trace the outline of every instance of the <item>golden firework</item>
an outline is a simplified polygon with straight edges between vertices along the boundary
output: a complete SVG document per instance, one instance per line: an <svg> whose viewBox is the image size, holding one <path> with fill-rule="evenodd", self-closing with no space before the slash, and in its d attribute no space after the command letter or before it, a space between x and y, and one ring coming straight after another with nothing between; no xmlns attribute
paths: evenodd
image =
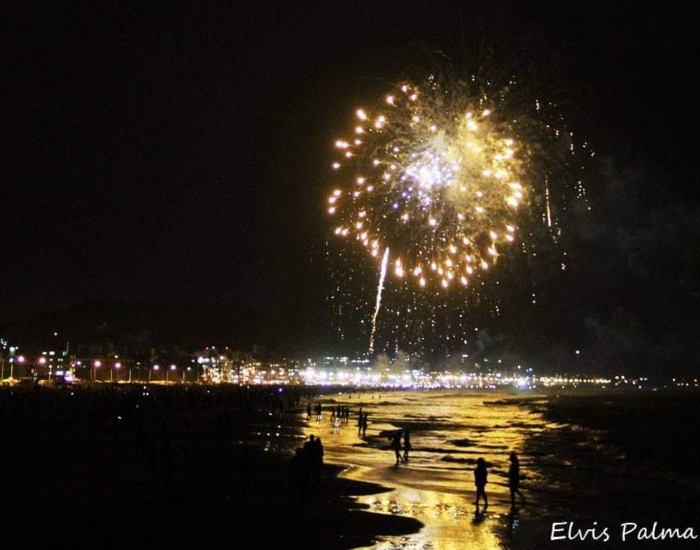
<svg viewBox="0 0 700 550"><path fill-rule="evenodd" d="M422 90L408 83L400 85L395 93L386 96L383 107L373 110L358 109L352 137L335 141L335 145L341 156L332 167L347 176L343 186L336 188L328 199L328 212L339 220L334 233L341 237L354 237L375 257L380 258L387 248L391 249L390 272L397 277L413 277L421 287L435 281L446 288L455 282L467 286L471 280L496 262L500 247L514 241L517 233L517 210L527 197L522 168L527 161L525 150L518 144L511 121L498 116L497 108L483 94L471 99L468 94L447 92L430 79Z"/></svg>

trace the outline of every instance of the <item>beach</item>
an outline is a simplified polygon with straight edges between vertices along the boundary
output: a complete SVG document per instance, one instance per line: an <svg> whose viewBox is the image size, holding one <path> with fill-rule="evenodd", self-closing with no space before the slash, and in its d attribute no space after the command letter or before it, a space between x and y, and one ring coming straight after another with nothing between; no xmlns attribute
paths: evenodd
<svg viewBox="0 0 700 550"><path fill-rule="evenodd" d="M388 490L378 485L339 478L340 467L326 463L320 485L302 504L290 490L288 468L294 447L303 441L298 412L291 403L258 388L250 389L127 387L108 388L44 389L21 390L4 394L0 404L1 463L0 498L4 548L65 546L122 548L126 546L184 548L204 546L219 548L319 548L344 549L370 544L378 534L398 534L419 529L418 523L411 518L370 516L350 496Z"/></svg>
<svg viewBox="0 0 700 550"><path fill-rule="evenodd" d="M85 546L293 548L364 549L550 548L667 546L669 540L633 540L645 528L654 524L698 529L699 496L697 454L687 445L687 435L696 422L697 396L566 395L553 393L415 390L341 390L334 388L233 388L122 386L100 388L33 389L22 395L3 392L0 407L3 535L10 548L28 545L45 547ZM303 445L314 434L324 445L324 464L318 488L309 487L304 498L290 486L290 462L296 448ZM485 514L475 514L472 469L479 455L489 463L489 507ZM525 501L511 507L506 479L507 455L513 449L521 456ZM413 437L409 461L396 465L387 434L408 427ZM355 421L361 408L369 417L367 432L361 434ZM331 420L334 407L348 407L348 421ZM322 416L307 416L307 404L323 404ZM669 547L692 547L697 541L676 538ZM626 542L621 540L622 523L637 524L636 533L630 525Z"/></svg>

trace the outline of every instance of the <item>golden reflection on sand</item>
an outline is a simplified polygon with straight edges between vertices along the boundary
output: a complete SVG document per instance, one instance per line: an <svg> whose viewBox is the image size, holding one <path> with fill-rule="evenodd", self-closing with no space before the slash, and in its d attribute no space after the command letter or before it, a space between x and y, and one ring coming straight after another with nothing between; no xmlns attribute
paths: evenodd
<svg viewBox="0 0 700 550"><path fill-rule="evenodd" d="M387 487L387 492L357 497L357 502L374 513L400 515L417 519L425 525L419 533L405 536L378 538L374 550L402 549L461 550L465 548L500 549L507 547L501 537L513 525L508 488L506 484L507 456L512 449L521 454L527 437L546 428L542 416L526 408L498 400L509 396L468 392L395 391L379 393L331 394L321 397L326 411L320 422L314 417L307 422L305 433L320 436L326 449L325 460L348 467L341 475L347 478L377 483ZM491 466L487 489L489 508L477 515L473 502L475 497L472 469L478 456L483 456ZM385 432L409 426L413 445L408 463L396 465ZM336 426L330 420L330 408L339 404L351 406L351 418L347 424ZM359 407L369 414L370 423L365 438L358 435L356 420Z"/></svg>

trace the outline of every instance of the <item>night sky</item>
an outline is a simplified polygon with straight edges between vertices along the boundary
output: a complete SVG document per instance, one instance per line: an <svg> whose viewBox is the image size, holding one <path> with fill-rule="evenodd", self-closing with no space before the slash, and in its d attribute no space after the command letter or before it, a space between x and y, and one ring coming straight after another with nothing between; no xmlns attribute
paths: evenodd
<svg viewBox="0 0 700 550"><path fill-rule="evenodd" d="M2 160L0 176L0 316L4 322L95 300L144 302L229 309L271 328L268 344L293 340L303 349L335 349L326 300L328 279L324 258L332 226L325 212L325 198L334 184L330 167L333 141L346 131L356 106L375 101L389 86L443 55L458 62L473 52L495 51L494 60L523 59L540 70L521 79L547 74L570 100L571 127L594 147L599 168L588 186L593 218L576 236L574 271L564 288L554 289L534 324L553 331L563 356L578 347L593 351L588 369L622 365L690 372L695 367L698 299L700 295L696 133L698 120L696 75L698 46L693 9L649 1L629 12L605 2L362 2L286 2L172 3L159 8L146 4L77 2L52 6L5 3L2 9Z"/></svg>

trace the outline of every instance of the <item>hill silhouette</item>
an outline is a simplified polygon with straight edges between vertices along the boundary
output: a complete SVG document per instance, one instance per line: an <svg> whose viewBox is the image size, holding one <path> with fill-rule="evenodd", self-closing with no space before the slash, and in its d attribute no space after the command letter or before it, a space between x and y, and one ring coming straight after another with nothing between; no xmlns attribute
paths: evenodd
<svg viewBox="0 0 700 550"><path fill-rule="evenodd" d="M239 349L248 349L255 344L273 345L275 326L256 312L248 309L223 308L144 302L140 303L110 300L92 300L64 308L44 312L27 319L12 321L0 321L0 336L24 348L39 348L57 343L68 343L85 345L111 343L133 349L178 347L184 350L200 349L206 346L227 346Z"/></svg>

